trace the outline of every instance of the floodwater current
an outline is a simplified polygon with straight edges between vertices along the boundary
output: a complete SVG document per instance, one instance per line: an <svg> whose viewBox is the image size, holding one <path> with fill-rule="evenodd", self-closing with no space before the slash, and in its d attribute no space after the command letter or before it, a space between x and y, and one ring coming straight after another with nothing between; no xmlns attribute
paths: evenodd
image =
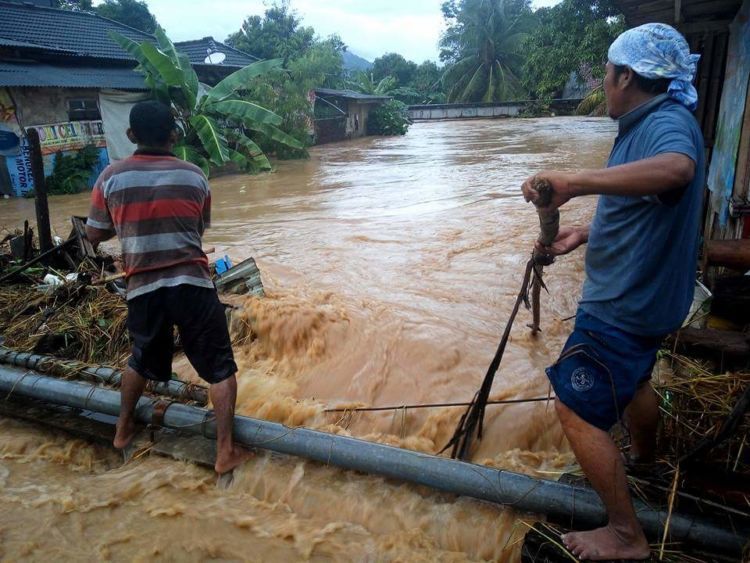
<svg viewBox="0 0 750 563"><path fill-rule="evenodd" d="M431 453L439 451L450 437L463 408L410 409L342 415L324 409L343 406L395 406L470 400L481 383L514 302L538 228L535 210L520 197L521 181L538 170L603 166L616 132L608 119L559 118L418 123L404 137L367 139L312 148L310 160L279 163L276 173L259 176L229 176L213 179L213 224L204 241L236 262L253 255L259 264L268 297L243 302L244 338L234 347L239 367L238 413L350 435ZM480 502L296 459L259 453L237 471L228 490L217 490L211 470L159 456L144 456L123 466L113 450L0 417L0 560L266 561L412 561L519 560L521 537L534 517ZM530 313L521 309L490 398L545 397L550 390L542 369L554 360L569 331L583 276L583 254L580 249L545 270L550 295L542 294L542 335L533 339L529 332ZM549 402L488 406L484 438L474 451L473 461L554 479L574 462ZM87 194L49 198L55 232L66 237L70 215L87 213ZM33 201L0 201L0 227L14 228L33 215ZM581 198L562 208L562 224L584 224L593 213L594 199ZM175 364L181 376L195 378L183 359Z"/></svg>

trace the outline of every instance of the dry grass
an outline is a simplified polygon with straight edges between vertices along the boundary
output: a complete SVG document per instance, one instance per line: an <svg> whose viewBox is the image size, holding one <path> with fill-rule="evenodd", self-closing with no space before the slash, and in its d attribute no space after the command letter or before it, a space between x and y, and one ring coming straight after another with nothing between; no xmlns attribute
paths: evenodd
<svg viewBox="0 0 750 563"><path fill-rule="evenodd" d="M44 294L29 285L0 286L0 332L5 338L4 345L19 350L53 354L59 357L95 364L104 363L116 365L122 363L129 353L129 344L126 326L127 310L126 302L119 296L102 287L67 284L57 288L49 294Z"/></svg>
<svg viewBox="0 0 750 563"><path fill-rule="evenodd" d="M743 371L719 374L710 365L688 357L668 352L665 355L672 365L672 373L654 386L661 399L662 423L658 437L660 453L674 462L688 453L703 439L714 437L740 397L750 383L750 371ZM750 415L746 414L737 431L722 444L715 448L701 461L722 470L750 475L750 445L747 440L750 429Z"/></svg>

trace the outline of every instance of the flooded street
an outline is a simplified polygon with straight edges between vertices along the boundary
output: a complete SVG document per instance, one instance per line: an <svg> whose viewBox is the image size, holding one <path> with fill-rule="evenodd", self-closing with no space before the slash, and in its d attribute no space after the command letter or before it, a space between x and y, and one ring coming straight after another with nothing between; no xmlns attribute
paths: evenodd
<svg viewBox="0 0 750 563"><path fill-rule="evenodd" d="M235 351L240 368L238 412L291 425L302 425L433 453L443 448L457 424L463 408L412 409L343 415L323 411L340 406L396 406L470 400L480 385L511 310L538 227L536 212L520 195L520 184L530 174L548 168L569 169L603 166L617 128L609 119L567 118L418 123L404 137L367 139L313 148L310 160L279 163L276 173L257 177L230 176L213 179L213 225L204 242L237 262L252 255L258 262L268 295L263 299L248 299L240 315L246 327ZM19 422L0 419L0 560L288 560L411 561L518 560L524 515L483 503L373 477L344 472L302 460L259 454L238 471L230 490L217 490L209 470L167 459L147 456L122 467L114 451L39 430ZM550 294L542 297L542 335L533 339L526 325L531 313L520 312L490 399L545 397L549 388L542 369L554 360L571 327L583 276L583 251L579 250L544 271ZM573 461L549 403L488 406L484 438L475 451L473 461L554 479ZM89 194L49 198L54 228L65 239L71 214L86 215ZM0 227L14 228L33 217L33 200L0 201ZM594 199L582 198L562 208L562 224L584 224L593 213ZM195 377L183 359L175 364L182 377Z"/></svg>

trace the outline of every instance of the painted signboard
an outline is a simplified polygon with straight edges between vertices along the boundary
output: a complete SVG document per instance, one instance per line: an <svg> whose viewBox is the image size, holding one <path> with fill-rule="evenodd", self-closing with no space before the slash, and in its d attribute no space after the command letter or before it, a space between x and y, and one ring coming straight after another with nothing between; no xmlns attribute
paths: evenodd
<svg viewBox="0 0 750 563"><path fill-rule="evenodd" d="M21 153L13 157L6 157L6 163L9 174L14 195L20 197L24 196L33 190L33 180L28 139L24 136L21 140Z"/></svg>
<svg viewBox="0 0 750 563"><path fill-rule="evenodd" d="M45 175L50 175L53 171L56 153L69 154L89 145L95 145L99 150L99 160L92 171L93 172L88 186L92 186L97 176L107 165L109 161L104 134L103 126L101 121L82 121L51 124L29 127L27 131L33 128L39 133ZM14 195L23 196L32 191L34 186L29 155L28 139L24 136L22 140L20 154L5 159Z"/></svg>
<svg viewBox="0 0 750 563"><path fill-rule="evenodd" d="M39 133L40 143L43 155L49 155L61 151L77 150L92 144L98 147L106 147L103 124L101 120L96 121L86 121L68 122L36 126L32 127Z"/></svg>

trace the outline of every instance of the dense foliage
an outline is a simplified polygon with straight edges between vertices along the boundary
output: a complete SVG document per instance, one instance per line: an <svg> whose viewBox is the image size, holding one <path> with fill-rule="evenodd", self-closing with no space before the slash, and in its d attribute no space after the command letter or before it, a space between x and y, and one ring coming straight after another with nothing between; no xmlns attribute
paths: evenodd
<svg viewBox="0 0 750 563"><path fill-rule="evenodd" d="M285 63L303 55L316 44L315 32L312 27L301 26L301 18L291 9L289 0L276 2L266 9L263 16L254 15L246 18L238 32L232 34L227 38L226 42L236 48L251 54L256 57L263 59L282 58Z"/></svg>
<svg viewBox="0 0 750 563"><path fill-rule="evenodd" d="M550 98L559 97L571 73L576 73L579 80L586 82L592 87L603 78L608 46L624 28L623 18L617 16L618 12L612 0L565 0L552 8L542 8L534 12L540 24L524 43L526 58L523 70L523 83L528 92L538 98Z"/></svg>
<svg viewBox="0 0 750 563"><path fill-rule="evenodd" d="M199 90L198 78L186 55L179 53L161 28L156 29L157 46L149 42L137 43L119 34L112 34L113 38L139 62L139 69L154 97L171 106L184 135L174 151L178 156L199 166L209 175L209 164L220 166L232 161L246 171L269 170L271 166L266 156L254 139L261 138L277 142L298 150L304 150L304 144L278 128L283 122L282 117L260 105L244 94L249 83L282 66L279 58L254 63L233 73L202 94Z"/></svg>
<svg viewBox="0 0 750 563"><path fill-rule="evenodd" d="M292 10L288 0L273 3L266 9L264 15L248 17L242 25L242 29L226 38L228 43L259 58L278 58L284 61L283 67L275 68L261 78L250 81L246 86L246 91L249 96L282 117L279 128L301 143L303 147L310 144L313 131L313 110L310 93L317 87L339 88L344 85L343 54L347 47L336 34L322 40L316 36L313 28L302 26L300 17ZM305 155L304 148L296 147L272 138L261 138L257 142L264 151L274 153L281 158L293 158Z"/></svg>
<svg viewBox="0 0 750 563"><path fill-rule="evenodd" d="M156 19L149 9L145 1L141 0L105 0L94 7L92 0L55 0L52 6L73 11L83 11L95 13L101 16L124 24L147 33L153 33L158 25Z"/></svg>
<svg viewBox="0 0 750 563"><path fill-rule="evenodd" d="M367 125L367 132L371 135L404 135L408 130L410 123L407 113L407 106L403 103L397 100L390 100L370 112Z"/></svg>
<svg viewBox="0 0 750 563"><path fill-rule="evenodd" d="M67 155L60 152L56 153L52 172L45 180L47 194L74 194L88 188L94 168L99 160L99 149L92 145L88 145L82 149Z"/></svg>
<svg viewBox="0 0 750 563"><path fill-rule="evenodd" d="M440 57L446 64L446 70L443 77L448 99L452 102L490 102L506 100L524 96L520 73L524 60L523 43L536 24L530 6L530 0L446 0L442 8L447 27L440 41L441 50Z"/></svg>

